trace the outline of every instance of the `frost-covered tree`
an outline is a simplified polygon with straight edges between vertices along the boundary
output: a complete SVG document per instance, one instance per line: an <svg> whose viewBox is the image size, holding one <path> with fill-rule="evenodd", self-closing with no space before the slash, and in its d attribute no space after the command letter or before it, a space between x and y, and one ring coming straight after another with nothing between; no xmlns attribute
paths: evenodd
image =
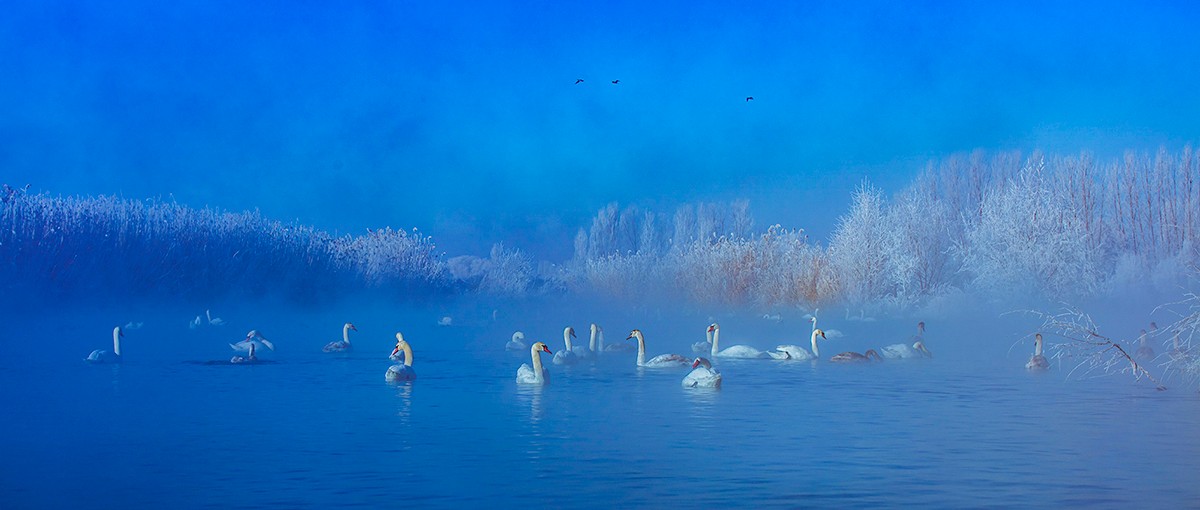
<svg viewBox="0 0 1200 510"><path fill-rule="evenodd" d="M886 241L889 234L883 207L882 192L865 182L858 187L853 196L850 211L839 219L829 247L831 261L835 267L846 299L854 303L861 303L888 294Z"/></svg>

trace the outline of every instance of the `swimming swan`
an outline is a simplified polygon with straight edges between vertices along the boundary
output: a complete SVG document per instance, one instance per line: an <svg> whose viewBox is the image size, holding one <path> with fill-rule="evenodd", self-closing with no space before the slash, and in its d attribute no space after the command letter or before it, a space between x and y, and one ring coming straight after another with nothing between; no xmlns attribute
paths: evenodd
<svg viewBox="0 0 1200 510"><path fill-rule="evenodd" d="M524 335L522 331L517 331L512 334L511 340L505 346L506 350L514 351L519 350L523 350L527 348L524 342Z"/></svg>
<svg viewBox="0 0 1200 510"><path fill-rule="evenodd" d="M754 348L744 345L738 345L732 346L723 350L719 350L719 336L720 328L718 324L714 323L708 327L713 333L710 355L717 358L738 359L790 359L790 354L786 352L772 352L760 351Z"/></svg>
<svg viewBox="0 0 1200 510"><path fill-rule="evenodd" d="M385 375L385 380L389 382L411 381L416 379L416 374L412 367L413 359L413 355L411 347L404 339L402 334L398 332L396 335L397 343L390 357L394 358L403 355L403 364L397 364L389 367Z"/></svg>
<svg viewBox="0 0 1200 510"><path fill-rule="evenodd" d="M692 364L692 371L686 375L682 381L682 386L692 388L720 388L722 381L722 376L719 371L713 368L710 361L702 357L697 357Z"/></svg>
<svg viewBox="0 0 1200 510"><path fill-rule="evenodd" d="M789 354L792 360L805 361L819 359L818 336L825 340L825 334L823 330L817 329L812 331L810 340L812 353L797 345L781 345L777 346L776 350Z"/></svg>
<svg viewBox="0 0 1200 510"><path fill-rule="evenodd" d="M264 346L273 351L274 347L272 343L264 337L256 330L251 330L247 335L245 339L235 344L229 344L231 348L237 351L249 351L251 346L256 344Z"/></svg>
<svg viewBox="0 0 1200 510"><path fill-rule="evenodd" d="M837 354L830 358L830 362L843 363L860 363L873 361L883 361L883 359L875 349L869 349L864 353L860 354L856 352L845 352Z"/></svg>
<svg viewBox="0 0 1200 510"><path fill-rule="evenodd" d="M231 358L230 363L235 364L244 364L253 363L258 361L256 354L256 343L249 343L248 355L244 357L236 355Z"/></svg>
<svg viewBox="0 0 1200 510"><path fill-rule="evenodd" d="M694 353L702 354L705 353L711 353L713 341L713 333L714 329L717 325L715 323L706 328L706 341L702 342L697 342L692 345L692 349Z"/></svg>
<svg viewBox="0 0 1200 510"><path fill-rule="evenodd" d="M645 343L643 334L640 330L634 329L626 339L636 339L638 352L637 359L637 366L649 368L657 368L680 367L685 366L692 361L678 354L664 354L656 356L647 361L645 358Z"/></svg>
<svg viewBox="0 0 1200 510"><path fill-rule="evenodd" d="M1031 357L1025 366L1027 370L1041 371L1049 369L1049 364L1043 353L1043 340L1042 335L1039 333L1035 335L1035 352Z"/></svg>
<svg viewBox="0 0 1200 510"><path fill-rule="evenodd" d="M532 361L532 367L528 364L522 364L517 371L516 382L520 384L544 385L549 383L549 375L547 370L543 367L539 353L542 352L553 354L546 344L542 342L536 342L531 346L530 350Z"/></svg>
<svg viewBox="0 0 1200 510"><path fill-rule="evenodd" d="M325 345L323 349L324 352L342 352L351 350L351 345L348 333L351 330L357 331L357 328L351 323L345 323L343 327L343 340L339 341L331 342Z"/></svg>
<svg viewBox="0 0 1200 510"><path fill-rule="evenodd" d="M120 326L113 328L113 348L112 352L101 350L95 350L91 352L85 360L91 363L97 364L116 363L120 363L121 359L120 338L124 336L123 332Z"/></svg>
<svg viewBox="0 0 1200 510"><path fill-rule="evenodd" d="M578 356L574 350L571 339L576 336L573 327L568 326L563 331L563 336L565 348L554 354L552 362L557 365L574 365L578 360Z"/></svg>

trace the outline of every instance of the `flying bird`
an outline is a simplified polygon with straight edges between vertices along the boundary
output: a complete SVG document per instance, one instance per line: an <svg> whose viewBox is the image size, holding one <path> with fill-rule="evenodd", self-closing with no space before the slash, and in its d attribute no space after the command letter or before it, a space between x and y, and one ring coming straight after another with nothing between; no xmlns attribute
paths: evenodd
<svg viewBox="0 0 1200 510"><path fill-rule="evenodd" d="M577 79L575 82L575 84L579 84L584 82L584 80L582 79Z"/></svg>
<svg viewBox="0 0 1200 510"><path fill-rule="evenodd" d="M613 84L619 84L620 80L618 79L610 81Z"/></svg>
<svg viewBox="0 0 1200 510"><path fill-rule="evenodd" d="M754 100L754 97L752 96L747 96L745 99L746 103L747 102Z"/></svg>

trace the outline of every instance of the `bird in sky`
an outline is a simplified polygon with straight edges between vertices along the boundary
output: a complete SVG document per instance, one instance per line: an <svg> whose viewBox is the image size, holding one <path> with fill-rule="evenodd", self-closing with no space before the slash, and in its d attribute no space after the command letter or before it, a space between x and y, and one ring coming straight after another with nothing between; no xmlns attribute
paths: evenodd
<svg viewBox="0 0 1200 510"><path fill-rule="evenodd" d="M579 84L584 82L584 80L582 79L577 79L575 82L575 84Z"/></svg>
<svg viewBox="0 0 1200 510"><path fill-rule="evenodd" d="M618 79L610 81L613 84L619 84L620 80Z"/></svg>

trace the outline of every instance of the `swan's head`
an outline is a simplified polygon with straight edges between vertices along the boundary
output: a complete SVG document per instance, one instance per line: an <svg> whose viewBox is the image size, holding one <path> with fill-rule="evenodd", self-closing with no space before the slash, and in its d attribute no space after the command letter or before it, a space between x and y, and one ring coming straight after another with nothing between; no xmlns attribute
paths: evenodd
<svg viewBox="0 0 1200 510"><path fill-rule="evenodd" d="M706 333L713 333L717 330L719 329L719 325L716 323L711 323L707 328Z"/></svg>
<svg viewBox="0 0 1200 510"><path fill-rule="evenodd" d="M1156 322L1152 321L1149 325L1151 331L1156 331L1158 328Z"/></svg>
<svg viewBox="0 0 1200 510"><path fill-rule="evenodd" d="M883 361L882 356L878 352L873 349L869 349L864 352L864 356L869 360L873 359L879 361Z"/></svg>
<svg viewBox="0 0 1200 510"><path fill-rule="evenodd" d="M553 353L544 342L535 342L531 348L533 352L545 352L549 354L553 354Z"/></svg>
<svg viewBox="0 0 1200 510"><path fill-rule="evenodd" d="M403 333L397 332L395 335L396 341L397 339L397 344L398 346L402 344L406 343L402 334Z"/></svg>
<svg viewBox="0 0 1200 510"><path fill-rule="evenodd" d="M702 366L706 368L711 369L712 367L711 362L707 359L703 357L696 357L692 365L693 370L694 369L699 366Z"/></svg>
<svg viewBox="0 0 1200 510"><path fill-rule="evenodd" d="M826 336L824 331L820 329L816 329L815 331L814 329L812 334L813 338L814 339L819 336L821 338L826 340Z"/></svg>
<svg viewBox="0 0 1200 510"><path fill-rule="evenodd" d="M123 329L119 326L115 326L117 327L114 327L113 332L114 336L120 337L124 337Z"/></svg>
<svg viewBox="0 0 1200 510"><path fill-rule="evenodd" d="M344 329L358 331L356 327L356 326L351 323L345 323L344 325Z"/></svg>
<svg viewBox="0 0 1200 510"><path fill-rule="evenodd" d="M1035 337L1035 344L1040 345L1043 343L1043 338L1041 334L1036 332Z"/></svg>
<svg viewBox="0 0 1200 510"><path fill-rule="evenodd" d="M596 334L600 331L600 327L596 324L591 322L590 329L591 334L595 335Z"/></svg>
<svg viewBox="0 0 1200 510"><path fill-rule="evenodd" d="M639 339L643 338L642 332L638 329L633 329L627 337L626 340L637 338Z"/></svg>
<svg viewBox="0 0 1200 510"><path fill-rule="evenodd" d="M919 334L923 334L925 331L925 323L922 321L920 321L917 326Z"/></svg>
<svg viewBox="0 0 1200 510"><path fill-rule="evenodd" d="M569 326L564 329L564 337L569 336L574 338L576 335L575 330L571 327Z"/></svg>
<svg viewBox="0 0 1200 510"><path fill-rule="evenodd" d="M912 346L912 348L923 355L923 356L932 357L932 354L925 346L922 341L916 341Z"/></svg>
<svg viewBox="0 0 1200 510"><path fill-rule="evenodd" d="M261 337L261 334L256 330L251 330L247 333L246 338L248 340L250 340Z"/></svg>
<svg viewBox="0 0 1200 510"><path fill-rule="evenodd" d="M517 331L513 333L512 338L513 341L520 341L524 340L525 337L522 331Z"/></svg>

